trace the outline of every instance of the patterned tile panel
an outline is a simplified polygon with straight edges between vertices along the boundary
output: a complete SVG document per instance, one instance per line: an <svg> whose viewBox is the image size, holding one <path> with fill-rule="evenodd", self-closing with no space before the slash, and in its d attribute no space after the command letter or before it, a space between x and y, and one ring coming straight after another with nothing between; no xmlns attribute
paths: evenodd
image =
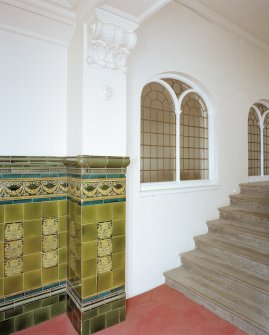
<svg viewBox="0 0 269 335"><path fill-rule="evenodd" d="M102 222L97 224L97 229L98 239L100 239L111 238L112 234L112 222L110 221L106 222Z"/></svg>
<svg viewBox="0 0 269 335"><path fill-rule="evenodd" d="M16 240L24 238L23 237L23 223L21 222L16 222L12 223L7 223L5 226L5 240L8 241Z"/></svg>
<svg viewBox="0 0 269 335"><path fill-rule="evenodd" d="M53 267L58 265L58 257L59 235L59 219L56 217L52 217L48 218L42 219L42 267L46 269L47 268Z"/></svg>
<svg viewBox="0 0 269 335"><path fill-rule="evenodd" d="M112 271L112 221L104 221L106 222L101 222L97 223L97 273L100 274Z"/></svg>
<svg viewBox="0 0 269 335"><path fill-rule="evenodd" d="M46 218L42 220L42 234L45 235L57 234L59 230L59 219L57 217L53 217L51 218Z"/></svg>

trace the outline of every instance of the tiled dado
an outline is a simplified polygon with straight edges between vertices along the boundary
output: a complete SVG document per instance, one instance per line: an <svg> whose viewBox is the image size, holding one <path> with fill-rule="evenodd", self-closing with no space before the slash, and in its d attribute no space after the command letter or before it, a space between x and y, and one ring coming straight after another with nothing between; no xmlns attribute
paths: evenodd
<svg viewBox="0 0 269 335"><path fill-rule="evenodd" d="M66 158L48 157L0 157L0 334L9 334L15 330L40 322L41 318L32 314L24 318L24 303L28 303L30 299L38 305L43 298L65 290L69 296L69 314L72 322L79 333L87 334L121 321L125 318L125 225L126 169L130 159L123 157L109 157L79 156ZM16 310L16 316L8 318L6 312L10 309ZM51 314L45 313L45 318L55 316L51 310ZM76 306L74 312L70 312L71 306ZM24 319L29 321L21 323ZM92 315L86 320L87 315Z"/></svg>

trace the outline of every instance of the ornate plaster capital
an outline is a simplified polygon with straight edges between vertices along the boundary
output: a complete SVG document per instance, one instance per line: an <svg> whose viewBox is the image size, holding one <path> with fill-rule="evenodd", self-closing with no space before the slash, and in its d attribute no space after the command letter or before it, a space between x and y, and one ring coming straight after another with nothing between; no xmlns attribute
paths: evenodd
<svg viewBox="0 0 269 335"><path fill-rule="evenodd" d="M126 71L126 62L131 50L135 47L137 38L134 31L138 25L131 22L116 15L100 9L96 9L94 17L89 26L88 63L108 70L118 70L124 72Z"/></svg>

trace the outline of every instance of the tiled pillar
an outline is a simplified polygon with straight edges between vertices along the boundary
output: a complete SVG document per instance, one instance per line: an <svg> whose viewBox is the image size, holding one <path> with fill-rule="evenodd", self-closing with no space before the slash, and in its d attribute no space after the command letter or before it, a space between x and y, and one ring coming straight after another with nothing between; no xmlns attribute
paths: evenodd
<svg viewBox="0 0 269 335"><path fill-rule="evenodd" d="M68 307L68 314L74 326L80 334L90 334L125 320L125 235L126 169L129 163L129 159L120 157L101 157L79 156L75 158L67 158L64 162L67 167L68 181L68 285L69 302Z"/></svg>
<svg viewBox="0 0 269 335"><path fill-rule="evenodd" d="M67 203L66 199L67 187L66 169L62 158L50 157L0 157L0 335L8 334L29 327L65 312L66 306L67 242Z"/></svg>

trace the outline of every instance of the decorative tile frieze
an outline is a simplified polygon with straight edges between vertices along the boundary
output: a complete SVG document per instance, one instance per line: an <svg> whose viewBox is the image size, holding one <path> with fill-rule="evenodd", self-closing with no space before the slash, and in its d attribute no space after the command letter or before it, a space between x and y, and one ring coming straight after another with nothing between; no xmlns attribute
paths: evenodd
<svg viewBox="0 0 269 335"><path fill-rule="evenodd" d="M46 218L42 220L42 234L44 235L48 235L57 234L59 230L59 221L58 217L52 217L50 218Z"/></svg>
<svg viewBox="0 0 269 335"><path fill-rule="evenodd" d="M111 256L99 257L98 256L97 263L97 273L99 274L113 270L112 269L112 256L110 255Z"/></svg>
<svg viewBox="0 0 269 335"><path fill-rule="evenodd" d="M5 226L5 241L11 241L21 239L23 238L23 223L21 222L15 222L13 223L7 223Z"/></svg>
<svg viewBox="0 0 269 335"><path fill-rule="evenodd" d="M8 277L13 276L19 274L23 272L23 258L21 257L13 259L7 259L5 260L4 271L5 277Z"/></svg>
<svg viewBox="0 0 269 335"><path fill-rule="evenodd" d="M95 179L83 180L83 182L75 178L69 178L68 181L68 195L76 199L81 200L93 200L98 198L103 199L122 197L124 198L126 195L126 178L104 179Z"/></svg>
<svg viewBox="0 0 269 335"><path fill-rule="evenodd" d="M6 259L20 258L23 254L23 240L17 240L15 241L5 242L4 246L5 258Z"/></svg>
<svg viewBox="0 0 269 335"><path fill-rule="evenodd" d="M112 234L112 222L110 221L106 222L101 222L97 224L97 231L98 239L102 239L111 238Z"/></svg>
<svg viewBox="0 0 269 335"><path fill-rule="evenodd" d="M66 195L67 193L67 183L66 178L46 178L40 179L36 178L32 178L30 179L26 178L12 179L13 180L8 179L4 179L0 180L0 198L6 199L15 199L23 197L24 198L31 198L43 196L47 196Z"/></svg>

